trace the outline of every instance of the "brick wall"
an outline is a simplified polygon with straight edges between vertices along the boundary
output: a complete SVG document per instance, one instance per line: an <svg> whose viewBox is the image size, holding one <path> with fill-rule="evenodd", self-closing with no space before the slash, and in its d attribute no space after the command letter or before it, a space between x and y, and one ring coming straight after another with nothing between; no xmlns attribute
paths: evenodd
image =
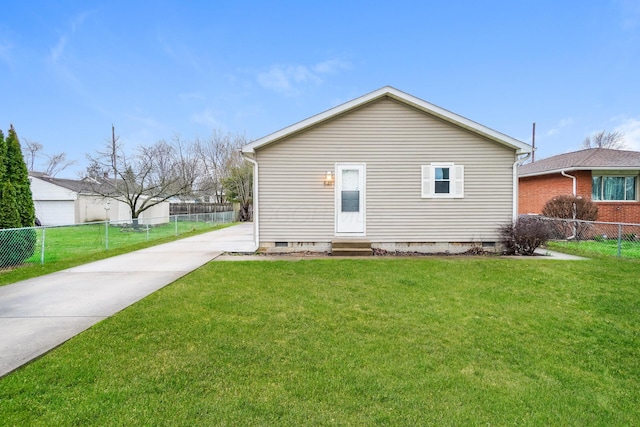
<svg viewBox="0 0 640 427"><path fill-rule="evenodd" d="M559 173L555 174L519 178L519 214L540 214L546 202L552 198L561 195L571 195L573 182L571 178L567 178ZM598 221L607 222L620 222L640 224L640 202L595 202L598 207ZM567 174L577 177L577 195L591 200L591 171L576 171Z"/></svg>
<svg viewBox="0 0 640 427"><path fill-rule="evenodd" d="M595 202L598 206L598 221L609 222L618 222L640 224L640 203L636 202Z"/></svg>
<svg viewBox="0 0 640 427"><path fill-rule="evenodd" d="M543 208L546 202L556 196L563 195L572 194L572 180L559 174L553 174L530 177L519 178L519 195L518 199L519 205L519 214L541 214Z"/></svg>

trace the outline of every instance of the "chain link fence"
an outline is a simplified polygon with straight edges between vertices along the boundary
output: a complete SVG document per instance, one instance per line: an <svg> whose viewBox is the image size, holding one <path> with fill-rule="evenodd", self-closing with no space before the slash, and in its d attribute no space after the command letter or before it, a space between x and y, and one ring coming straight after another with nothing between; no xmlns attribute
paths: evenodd
<svg viewBox="0 0 640 427"><path fill-rule="evenodd" d="M175 215L169 217L141 219L137 221L126 221L96 222L75 225L10 229L0 229L0 269L9 269L22 265L35 265L65 260L84 255L119 248L172 236L176 236L193 231L212 229L221 224L231 223L235 220L233 211L224 212Z"/></svg>
<svg viewBox="0 0 640 427"><path fill-rule="evenodd" d="M549 224L553 231L553 241L549 244L557 249L568 248L574 249L586 254L590 253L595 254L629 258L640 258L640 224L600 222L540 217Z"/></svg>

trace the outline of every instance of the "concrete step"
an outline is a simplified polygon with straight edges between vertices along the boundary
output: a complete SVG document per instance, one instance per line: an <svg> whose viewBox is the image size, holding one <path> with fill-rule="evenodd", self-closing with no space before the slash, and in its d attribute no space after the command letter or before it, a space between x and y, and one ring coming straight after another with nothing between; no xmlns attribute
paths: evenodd
<svg viewBox="0 0 640 427"><path fill-rule="evenodd" d="M371 248L346 248L344 249L332 249L332 256L348 256L352 257L359 256L372 256L373 252Z"/></svg>
<svg viewBox="0 0 640 427"><path fill-rule="evenodd" d="M373 253L371 246L371 242L369 240L359 239L337 239L332 241L332 256L371 256Z"/></svg>
<svg viewBox="0 0 640 427"><path fill-rule="evenodd" d="M333 248L371 248L371 243L369 240L361 239L334 239L331 243Z"/></svg>

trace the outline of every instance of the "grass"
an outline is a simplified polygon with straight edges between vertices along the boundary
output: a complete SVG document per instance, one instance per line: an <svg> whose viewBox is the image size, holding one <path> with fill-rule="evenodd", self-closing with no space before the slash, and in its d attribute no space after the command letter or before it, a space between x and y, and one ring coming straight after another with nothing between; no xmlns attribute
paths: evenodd
<svg viewBox="0 0 640 427"><path fill-rule="evenodd" d="M548 242L547 246L549 249L558 250L565 252L569 252L589 257L597 256L602 257L618 257L618 241L614 239L608 239L606 240L600 240L564 241L556 241ZM634 241L622 241L620 247L620 256L626 258L640 259L640 242Z"/></svg>
<svg viewBox="0 0 640 427"><path fill-rule="evenodd" d="M0 425L129 425L576 425L640 425L640 292L637 261L599 260L574 262L472 258L384 259L211 263L74 338L52 352L0 380Z"/></svg>
<svg viewBox="0 0 640 427"><path fill-rule="evenodd" d="M36 254L23 265L12 269L0 270L0 286L43 275L106 258L176 240L229 226L234 224L219 224L200 222L178 222L178 235L176 235L176 227L175 223L152 227L147 235L146 229L137 232L116 226L110 226L108 234L109 248L105 247L107 235L104 224L90 224L65 227L47 228L45 232L45 251L44 264L40 264L42 239L42 229L37 229L38 237L36 248Z"/></svg>

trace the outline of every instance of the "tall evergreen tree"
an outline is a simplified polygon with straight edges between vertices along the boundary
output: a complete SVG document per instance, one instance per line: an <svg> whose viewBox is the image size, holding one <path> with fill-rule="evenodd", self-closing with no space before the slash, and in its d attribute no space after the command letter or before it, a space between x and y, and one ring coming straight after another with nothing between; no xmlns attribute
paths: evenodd
<svg viewBox="0 0 640 427"><path fill-rule="evenodd" d="M8 212L13 209L17 212L14 200L13 202L5 200L5 185L6 155L6 144L3 132L0 129L0 229L5 228L12 228L5 226L5 223L10 220L4 219L12 215Z"/></svg>
<svg viewBox="0 0 640 427"><path fill-rule="evenodd" d="M4 181L11 183L15 189L15 201L20 217L20 227L33 227L35 219L35 210L30 185L28 173L17 134L12 124L5 140L6 147L5 166L5 177Z"/></svg>
<svg viewBox="0 0 640 427"><path fill-rule="evenodd" d="M5 172L5 168L6 148L6 144L3 132L0 129L0 184L4 182Z"/></svg>
<svg viewBox="0 0 640 427"><path fill-rule="evenodd" d="M5 181L0 187L2 202L0 206L0 234L0 267L4 268L19 265L34 254L37 238L36 233L34 228L22 228L21 217L17 206L15 188L11 182Z"/></svg>
<svg viewBox="0 0 640 427"><path fill-rule="evenodd" d="M2 202L0 206L0 229L15 228L21 228L21 220L16 201L16 194L15 189L11 182L5 181L2 185L0 189L1 198Z"/></svg>
<svg viewBox="0 0 640 427"><path fill-rule="evenodd" d="M7 267L21 264L34 254L37 237L34 228L23 228L34 226L35 211L30 188L29 177L15 129L11 125L7 138L0 131L0 230L0 246L0 267Z"/></svg>

